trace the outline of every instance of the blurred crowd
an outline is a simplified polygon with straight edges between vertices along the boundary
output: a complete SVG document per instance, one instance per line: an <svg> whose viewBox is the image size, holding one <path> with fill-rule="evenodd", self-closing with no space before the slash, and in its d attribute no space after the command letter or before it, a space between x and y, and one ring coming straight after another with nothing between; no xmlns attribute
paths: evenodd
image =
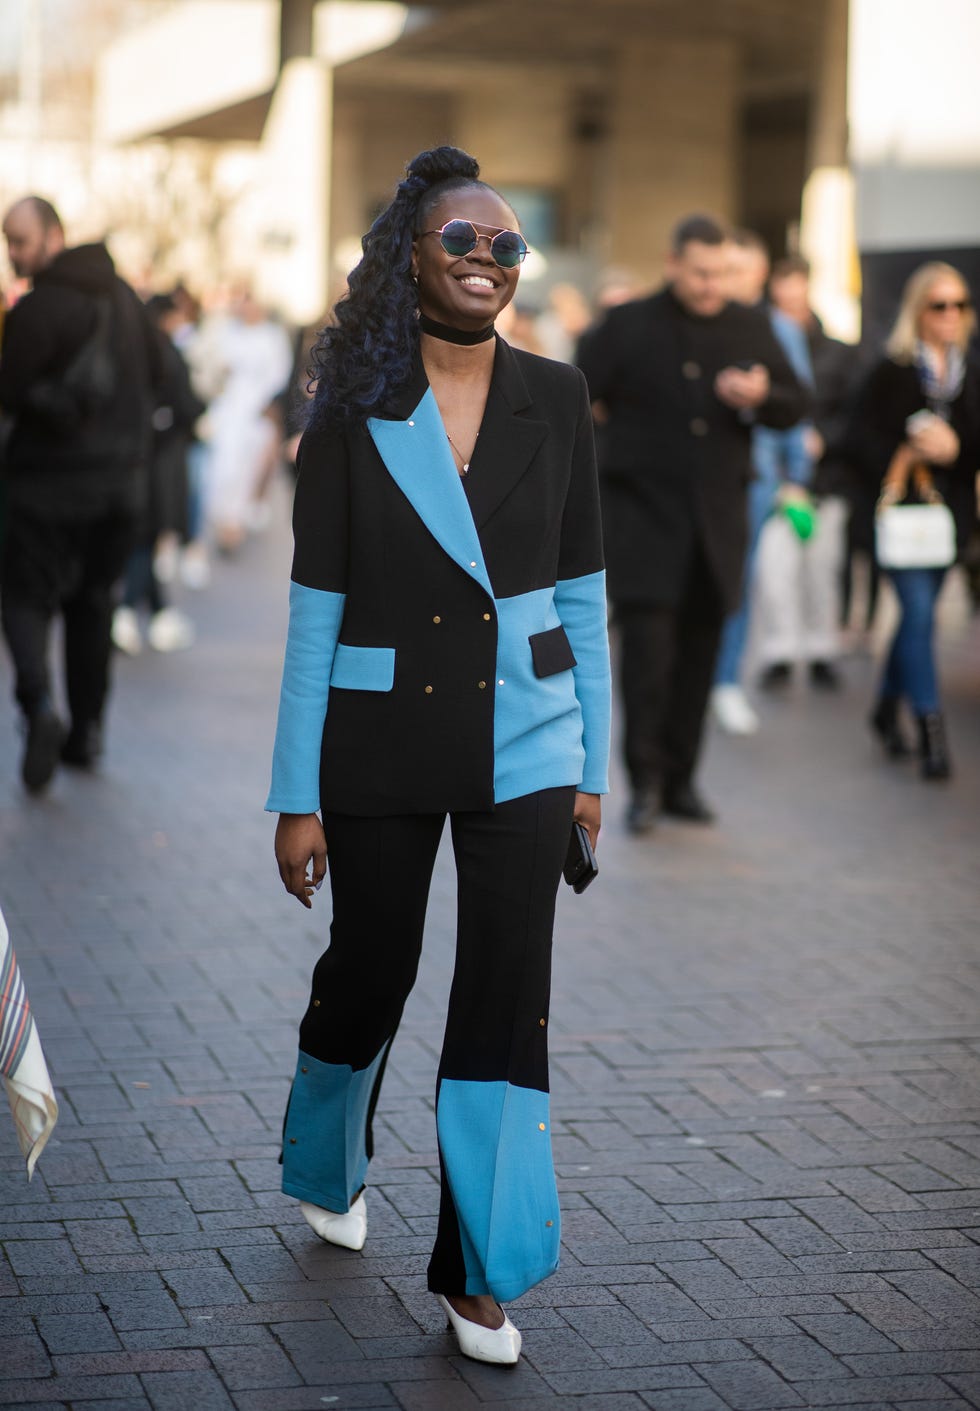
<svg viewBox="0 0 980 1411"><path fill-rule="evenodd" d="M572 283L539 281L498 319L497 331L518 348L582 366L590 386L596 420L614 623L618 624L632 830L648 832L660 810L707 822L714 813L694 786L702 719L708 711L733 736L760 729L756 692L783 693L799 673L817 693L839 690L841 655L867 649L880 595L874 524L883 491L895 503L944 495L952 511L975 606L980 601L975 476L980 464L980 384L971 346L975 326L969 292L957 270L930 264L908 284L888 349L858 349L829 337L811 305L808 263L795 254L773 262L761 238L697 216L678 227L663 290L651 296L627 270L606 270L588 295ZM89 769L100 757L112 653L173 652L194 645L192 594L208 589L215 556L230 560L270 523L276 479L294 467L316 329L289 329L243 285L219 290L133 288L120 278L103 243L71 247L54 206L27 196L7 212L3 228L9 258L0 371L0 612L25 730L21 775L29 792L43 791L61 763ZM946 565L890 570L902 612L870 721L892 759L918 752L926 778L951 774L931 637ZM55 617L63 619L65 715L52 679L48 637ZM916 495L908 476L921 465L937 473L929 495ZM897 444L911 457L903 483L893 462ZM919 742L906 740L903 711L918 721ZM716 476L738 492L707 491Z"/></svg>

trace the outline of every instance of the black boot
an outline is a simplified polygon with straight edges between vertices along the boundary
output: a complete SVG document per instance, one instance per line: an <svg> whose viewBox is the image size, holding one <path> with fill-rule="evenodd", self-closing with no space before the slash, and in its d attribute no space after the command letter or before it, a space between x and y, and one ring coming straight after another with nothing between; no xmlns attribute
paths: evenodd
<svg viewBox="0 0 980 1411"><path fill-rule="evenodd" d="M942 714L937 711L918 716L920 739L921 770L923 778L930 780L944 780L950 777L952 770L947 748L944 721Z"/></svg>
<svg viewBox="0 0 980 1411"><path fill-rule="evenodd" d="M635 835L642 835L651 832L655 826L660 810L660 792L657 787L650 785L634 786L626 815L626 824L628 831Z"/></svg>
<svg viewBox="0 0 980 1411"><path fill-rule="evenodd" d="M898 712L899 702L897 697L882 696L879 700L874 711L869 720L871 727L879 737L888 756L895 759L907 757L912 751L901 729Z"/></svg>
<svg viewBox="0 0 980 1411"><path fill-rule="evenodd" d="M21 769L22 778L25 786L30 793L39 793L47 787L56 769L65 733L63 724L49 704L45 702L26 716L26 740Z"/></svg>

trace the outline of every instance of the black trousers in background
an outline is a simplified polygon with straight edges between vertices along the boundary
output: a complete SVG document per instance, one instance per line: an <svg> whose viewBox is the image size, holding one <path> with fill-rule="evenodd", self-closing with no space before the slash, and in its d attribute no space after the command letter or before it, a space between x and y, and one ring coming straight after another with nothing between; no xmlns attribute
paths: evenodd
<svg viewBox="0 0 980 1411"><path fill-rule="evenodd" d="M48 641L51 621L59 611L63 614L66 692L72 723L76 728L100 721L108 691L114 587L123 572L135 532L135 515L124 505L70 519L55 518L15 503L10 503L0 573L0 617L15 671L15 698L27 715L50 703L52 696L48 659Z"/></svg>
<svg viewBox="0 0 980 1411"><path fill-rule="evenodd" d="M681 599L676 605L622 603L613 605L620 632L620 676L625 718L624 756L632 788L675 788L691 781L697 767L704 722L725 615L723 602L708 566L699 554L692 562Z"/></svg>
<svg viewBox="0 0 980 1411"><path fill-rule="evenodd" d="M570 836L575 789L563 786L498 804L492 811L450 815L458 881L456 961L438 1076L436 1122L441 1170L440 1214L428 1275L430 1289L444 1294L491 1293L500 1300L513 1299L555 1270L558 1256L559 1216L551 1156L547 1045L552 939L556 892ZM310 1002L300 1028L299 1058L284 1129L283 1191L324 1208L345 1211L364 1183L372 1147L371 1122L386 1061L419 961L430 881L445 816L356 817L328 813L323 817L333 902L330 946L315 966Z"/></svg>

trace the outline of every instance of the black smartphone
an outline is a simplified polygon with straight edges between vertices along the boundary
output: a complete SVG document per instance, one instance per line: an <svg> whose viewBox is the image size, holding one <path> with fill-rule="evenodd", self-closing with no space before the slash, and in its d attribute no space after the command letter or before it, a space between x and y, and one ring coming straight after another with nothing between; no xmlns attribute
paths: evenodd
<svg viewBox="0 0 980 1411"><path fill-rule="evenodd" d="M564 880L570 885L577 894L582 893L598 875L598 866L588 831L583 824L574 821L568 851L563 869Z"/></svg>

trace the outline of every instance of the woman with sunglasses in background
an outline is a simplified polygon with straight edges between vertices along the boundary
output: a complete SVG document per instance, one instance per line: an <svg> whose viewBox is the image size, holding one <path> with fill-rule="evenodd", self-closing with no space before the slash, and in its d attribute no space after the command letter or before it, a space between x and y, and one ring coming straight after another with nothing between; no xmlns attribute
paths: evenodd
<svg viewBox="0 0 980 1411"><path fill-rule="evenodd" d="M516 1363L521 1336L500 1307L549 1275L558 1263L559 1215L550 1144L547 1043L551 943L556 893L575 818L597 839L608 764L609 680L604 579L590 409L584 378L575 369L512 349L494 333L494 319L513 297L526 248L513 211L464 152L445 146L415 157L390 204L363 239L363 257L314 353L316 396L299 452L289 624L269 809L279 812L275 852L285 888L308 907L329 866L333 908L330 945L315 968L284 1131L283 1186L321 1239L358 1250L365 1242L371 1121L388 1052L416 974L431 874L446 815L450 820L458 880L457 953L435 1101L442 1199L428 1277L466 1354L488 1362Z"/></svg>
<svg viewBox="0 0 980 1411"><path fill-rule="evenodd" d="M855 403L849 439L854 464L894 501L915 495L916 466L925 466L955 520L958 549L963 550L976 518L976 478L980 463L980 368L968 349L976 323L966 282L956 269L939 261L922 265L907 281L895 325L886 345L886 356L873 368ZM903 699L917 716L922 774L929 780L947 779L951 772L933 648L935 608L946 572L944 568L889 568L888 573L900 602L900 618L889 652L871 724L890 758L907 757L911 750L901 727L900 708Z"/></svg>

